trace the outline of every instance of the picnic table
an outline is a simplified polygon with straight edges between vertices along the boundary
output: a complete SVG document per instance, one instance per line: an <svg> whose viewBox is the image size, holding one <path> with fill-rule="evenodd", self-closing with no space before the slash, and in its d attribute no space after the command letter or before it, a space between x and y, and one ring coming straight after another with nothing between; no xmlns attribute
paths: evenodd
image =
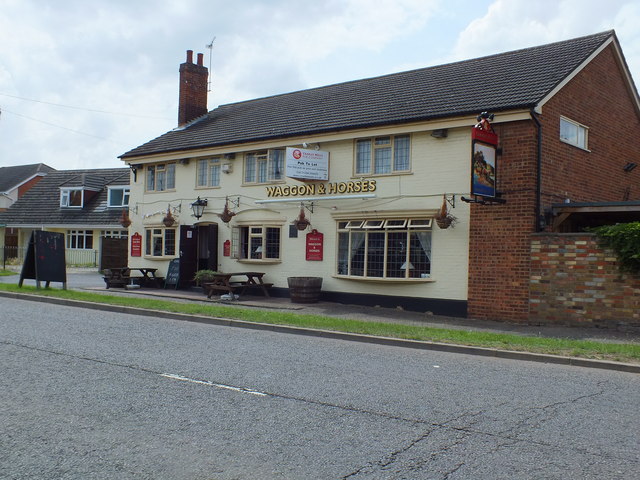
<svg viewBox="0 0 640 480"><path fill-rule="evenodd" d="M274 284L263 282L264 272L235 272L231 273L215 273L210 280L201 284L209 299L216 292L225 292L233 294L240 290L240 296L248 289L253 287L260 288L265 297L269 297L268 289Z"/></svg>
<svg viewBox="0 0 640 480"><path fill-rule="evenodd" d="M104 279L107 289L111 287L121 287L123 288L132 283L132 281L139 281L141 286L159 288L164 280L162 277L156 276L157 268L145 268L147 267L137 268L122 267L120 268L104 269ZM141 276L131 275L132 270L140 272Z"/></svg>

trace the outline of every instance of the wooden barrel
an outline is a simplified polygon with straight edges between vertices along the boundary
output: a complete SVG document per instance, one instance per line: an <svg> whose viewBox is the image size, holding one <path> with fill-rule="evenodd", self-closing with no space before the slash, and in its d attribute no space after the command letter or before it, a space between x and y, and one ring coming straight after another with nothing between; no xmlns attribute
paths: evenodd
<svg viewBox="0 0 640 480"><path fill-rule="evenodd" d="M317 303L319 300L322 284L322 277L287 277L288 282L290 298L293 303Z"/></svg>

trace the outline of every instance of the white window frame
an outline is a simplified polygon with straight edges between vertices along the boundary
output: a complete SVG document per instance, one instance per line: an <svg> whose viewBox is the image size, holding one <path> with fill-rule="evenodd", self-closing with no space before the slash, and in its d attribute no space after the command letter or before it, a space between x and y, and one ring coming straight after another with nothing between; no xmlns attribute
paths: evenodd
<svg viewBox="0 0 640 480"><path fill-rule="evenodd" d="M244 155L244 161L243 184L247 185L264 184L282 181L284 177L285 163L285 149L270 149L253 152L249 152Z"/></svg>
<svg viewBox="0 0 640 480"><path fill-rule="evenodd" d="M66 248L76 250L93 250L93 230L67 230L66 235ZM86 244L90 243L90 245Z"/></svg>
<svg viewBox="0 0 640 480"><path fill-rule="evenodd" d="M126 186L117 186L111 187L111 185L108 189L108 200L107 204L109 208L117 208L128 207L129 203L130 195L130 187ZM113 191L122 191L122 201L118 204L113 203Z"/></svg>
<svg viewBox="0 0 640 480"><path fill-rule="evenodd" d="M60 206L68 208L83 208L84 202L84 188L61 188L60 201ZM71 192L80 192L80 205L70 205L71 196Z"/></svg>
<svg viewBox="0 0 640 480"><path fill-rule="evenodd" d="M196 188L219 187L220 185L221 163L221 157L211 157L213 158L200 159L197 161L196 168Z"/></svg>
<svg viewBox="0 0 640 480"><path fill-rule="evenodd" d="M589 129L587 126L563 116L560 116L560 141L576 147L586 151L588 151L588 137ZM571 135L567 134L567 130L571 130Z"/></svg>
<svg viewBox="0 0 640 480"><path fill-rule="evenodd" d="M101 233L101 237L106 238L127 238L128 236L128 231L126 230L102 230Z"/></svg>
<svg viewBox="0 0 640 480"><path fill-rule="evenodd" d="M382 219L378 218L337 221L337 240L336 275L343 278L390 281L414 281L418 279L426 281L431 278L432 256L432 218L423 219L390 217ZM380 257L375 272L369 272L369 265L373 264L374 254ZM382 248L374 243L380 241L380 233L384 236L382 256L374 251ZM398 240L398 235L404 235L404 240ZM356 261L356 255L361 259ZM359 223L360 227L353 227ZM361 253L354 253L354 249ZM417 253L411 249L418 249Z"/></svg>
<svg viewBox="0 0 640 480"><path fill-rule="evenodd" d="M272 263L281 261L283 245L282 244L283 237L281 225L267 223L263 224L239 225L232 228L231 249L231 257L237 260L251 262ZM272 236L277 233L277 245L274 245ZM268 242L272 242L270 246Z"/></svg>
<svg viewBox="0 0 640 480"><path fill-rule="evenodd" d="M154 258L164 258L168 257L173 258L176 256L177 248L177 229L157 226L153 226L145 228L145 247L145 257ZM156 250L154 247L157 240L160 242L160 249Z"/></svg>
<svg viewBox="0 0 640 480"><path fill-rule="evenodd" d="M145 192L155 192L174 191L176 182L176 163L173 162L166 163L146 165L145 174L146 174L145 183Z"/></svg>
<svg viewBox="0 0 640 480"><path fill-rule="evenodd" d="M354 166L353 164L354 175L390 175L402 173L407 173L411 171L411 147L412 139L410 134L400 134L398 135L384 135L368 138L356 139L354 147ZM406 164L404 162L400 163L401 159L399 145L400 140L405 140L408 142ZM389 148L389 164L387 169L382 162L382 152Z"/></svg>

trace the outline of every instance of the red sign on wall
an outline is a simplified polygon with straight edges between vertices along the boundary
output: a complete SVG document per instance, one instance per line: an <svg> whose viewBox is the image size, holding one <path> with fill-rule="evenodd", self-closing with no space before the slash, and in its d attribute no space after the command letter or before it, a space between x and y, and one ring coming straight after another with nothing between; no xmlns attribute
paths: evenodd
<svg viewBox="0 0 640 480"><path fill-rule="evenodd" d="M223 244L223 256L230 256L231 252L231 244L230 240L226 240Z"/></svg>
<svg viewBox="0 0 640 480"><path fill-rule="evenodd" d="M323 261L323 234L314 229L306 235L306 261Z"/></svg>
<svg viewBox="0 0 640 480"><path fill-rule="evenodd" d="M136 232L136 233L131 236L131 256L134 257L139 257L141 256L142 248L142 238L140 234Z"/></svg>

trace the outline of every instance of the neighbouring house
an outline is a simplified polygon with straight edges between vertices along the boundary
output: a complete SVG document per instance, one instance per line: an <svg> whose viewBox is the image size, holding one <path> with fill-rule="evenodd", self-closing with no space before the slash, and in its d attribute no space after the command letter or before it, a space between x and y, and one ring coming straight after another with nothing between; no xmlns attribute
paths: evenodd
<svg viewBox="0 0 640 480"><path fill-rule="evenodd" d="M105 239L120 239L120 252L107 252L122 258L121 263L126 264L126 255L127 229L121 225L123 214L127 212L129 201L129 184L130 170L126 168L67 170L50 172L4 212L0 212L0 228L11 229L17 233L17 246L12 248L6 244L3 249L5 257L22 259L33 230L43 230L65 233L66 251L66 262L71 265L101 266L104 255L102 247Z"/></svg>
<svg viewBox="0 0 640 480"><path fill-rule="evenodd" d="M0 212L6 211L10 206L43 178L47 173L56 170L42 163L37 164L21 165L4 167L0 167ZM5 230L4 239L4 245L17 247L18 243L18 235L17 230L9 228Z"/></svg>
<svg viewBox="0 0 640 480"><path fill-rule="evenodd" d="M532 315L532 249L539 248L538 236L553 229L569 231L596 220L583 217L589 209L626 219L640 219L640 169L635 169L640 149L640 100L614 31L474 59L225 105L207 111L207 67L189 51L180 69L179 127L120 156L132 170L130 232L138 239L129 252L129 266L167 269L170 260L180 257L182 283L188 283L197 269L264 272L275 295L287 295L287 277L310 276L323 278L322 298L330 301L404 308L442 314L520 322L538 322Z"/></svg>

